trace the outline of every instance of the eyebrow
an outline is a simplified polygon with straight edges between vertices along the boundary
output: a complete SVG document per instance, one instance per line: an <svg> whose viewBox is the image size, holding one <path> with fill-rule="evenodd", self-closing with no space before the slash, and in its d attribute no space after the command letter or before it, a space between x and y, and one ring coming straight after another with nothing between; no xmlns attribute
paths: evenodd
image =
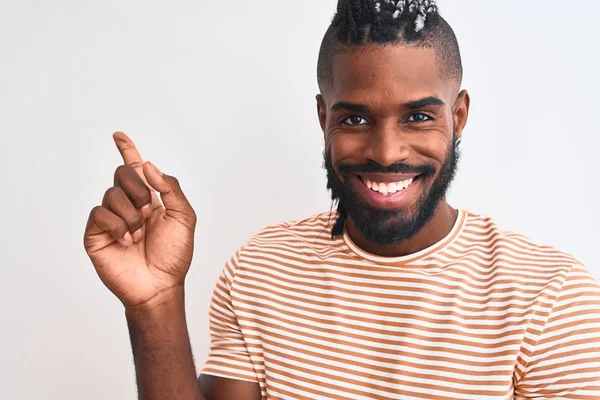
<svg viewBox="0 0 600 400"><path fill-rule="evenodd" d="M412 110L415 109L423 108L429 106L445 106L445 103L440 99L436 97L432 96L424 98L418 100L409 102L404 105L404 107Z"/></svg>
<svg viewBox="0 0 600 400"><path fill-rule="evenodd" d="M442 100L438 98L433 96L429 96L418 100L411 101L402 105L402 108L405 108L411 110L422 108L429 106L445 106L445 104ZM343 101L336 103L331 107L331 111L338 111L342 110L359 113L368 113L371 109L366 105Z"/></svg>
<svg viewBox="0 0 600 400"><path fill-rule="evenodd" d="M352 103L343 101L335 104L331 107L331 111L338 111L342 110L359 113L368 113L370 109L368 106L361 104Z"/></svg>

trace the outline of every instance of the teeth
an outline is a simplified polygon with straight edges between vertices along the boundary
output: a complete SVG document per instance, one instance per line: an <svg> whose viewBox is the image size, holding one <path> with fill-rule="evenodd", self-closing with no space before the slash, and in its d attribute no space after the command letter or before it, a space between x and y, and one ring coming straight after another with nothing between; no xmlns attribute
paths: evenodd
<svg viewBox="0 0 600 400"><path fill-rule="evenodd" d="M414 182L414 178L412 178L404 181L387 183L383 183L373 182L367 179L362 179L368 188L372 190L380 193L384 195L393 194L403 190L407 188Z"/></svg>

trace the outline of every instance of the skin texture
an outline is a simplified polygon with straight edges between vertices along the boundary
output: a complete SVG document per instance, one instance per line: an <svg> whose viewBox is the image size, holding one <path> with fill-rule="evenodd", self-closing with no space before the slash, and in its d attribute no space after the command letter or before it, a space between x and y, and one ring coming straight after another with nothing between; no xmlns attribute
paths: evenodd
<svg viewBox="0 0 600 400"><path fill-rule="evenodd" d="M199 379L203 394L207 400L229 400L233 399L246 400L261 400L261 392L258 384L242 381L238 381L224 378L202 375Z"/></svg>
<svg viewBox="0 0 600 400"><path fill-rule="evenodd" d="M261 396L258 384L208 376L196 377L185 317L184 282L192 259L196 215L175 178L162 174L150 163L144 163L133 142L124 133L116 133L113 137L125 163L116 169L113 187L107 190L101 205L92 209L84 235L85 248L101 280L123 302L130 332L140 399L183 400L259 400ZM388 46L361 49L357 52L339 55L334 58L334 81L317 99L319 118L335 169L342 162L360 164L370 161L385 167L401 161L415 166L427 162L439 169L447 158L453 132L460 138L468 117L469 97L465 91L458 93L458 83L440 79L433 50ZM383 256L397 256L416 252L438 241L449 232L456 218L456 211L443 200L438 206L432 220L413 238L396 245L382 246L367 240L348 220L348 231L353 240L364 250ZM441 99L446 106L430 106L417 110L408 110L404 105L408 102L431 96ZM362 113L341 109L333 111L332 106L341 101L363 105ZM435 117L435 122L407 122L418 111ZM348 126L340 121L357 115L370 122L366 125ZM434 175L422 185L425 192L434 179Z"/></svg>
<svg viewBox="0 0 600 400"><path fill-rule="evenodd" d="M367 45L357 51L337 55L333 62L334 80L317 98L317 109L326 144L326 152L329 152L336 175L347 185L339 171L340 164L363 164L371 162L386 167L398 162L416 166L426 164L435 165L437 173L421 182L418 193L410 199L415 206L417 197L426 195L450 152L454 133L457 139L462 137L462 133L467 121L470 100L467 91L459 91L459 83L439 75L434 49L399 46L379 46ZM449 233L456 220L457 212L443 199L437 206L433 217L414 237L397 244L383 245L369 241L348 217L347 230L353 241L364 250L373 254L391 257L415 253L436 243ZM408 108L407 103L426 98L438 98L446 105L430 105L418 108ZM406 207L397 212L412 217L417 207ZM336 107L340 102L353 104L361 107Z"/></svg>

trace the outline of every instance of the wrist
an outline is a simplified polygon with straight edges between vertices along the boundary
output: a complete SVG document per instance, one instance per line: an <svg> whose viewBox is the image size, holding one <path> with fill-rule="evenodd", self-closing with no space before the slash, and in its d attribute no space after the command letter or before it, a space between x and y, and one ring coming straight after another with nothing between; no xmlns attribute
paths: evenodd
<svg viewBox="0 0 600 400"><path fill-rule="evenodd" d="M185 296L183 283L166 289L158 293L149 299L141 303L134 306L126 306L125 310L127 318L141 318L166 316L171 315L178 310L184 310L184 300Z"/></svg>

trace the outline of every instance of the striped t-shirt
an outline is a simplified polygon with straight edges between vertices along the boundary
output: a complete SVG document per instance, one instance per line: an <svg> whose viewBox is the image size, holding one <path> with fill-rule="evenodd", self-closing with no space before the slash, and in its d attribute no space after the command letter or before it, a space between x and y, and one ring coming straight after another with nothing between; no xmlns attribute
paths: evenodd
<svg viewBox="0 0 600 400"><path fill-rule="evenodd" d="M501 230L491 219L460 210L456 224L446 238L429 248L405 257L387 258L365 253L346 235L331 239L332 216L327 212L307 219L270 226L256 235L227 262L214 291L210 313L211 351L201 373L260 383L263 400L325 399L465 399L488 400L521 399L600 399L600 285L575 258L553 248L536 244L524 236Z"/></svg>

